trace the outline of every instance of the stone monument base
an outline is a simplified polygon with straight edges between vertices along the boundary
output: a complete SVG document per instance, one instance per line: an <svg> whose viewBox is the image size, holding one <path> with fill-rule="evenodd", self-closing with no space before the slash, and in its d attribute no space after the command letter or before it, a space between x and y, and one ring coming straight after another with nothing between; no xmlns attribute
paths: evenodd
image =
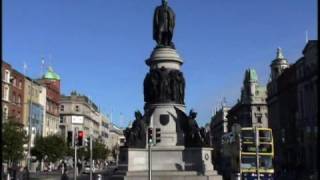
<svg viewBox="0 0 320 180"><path fill-rule="evenodd" d="M212 148L186 148L183 146L165 147L157 146L153 146L152 149L152 179L163 180L177 180L184 179L193 180L191 179L200 180L204 179L209 180L222 180L222 178L214 169L211 160L211 154ZM111 179L118 180L133 180L148 179L148 149L128 148L121 148L120 150L118 171L116 173Z"/></svg>
<svg viewBox="0 0 320 180"><path fill-rule="evenodd" d="M214 173L205 175L201 174L200 174L196 171L152 171L152 180L223 180L222 176L215 174ZM120 171L111 177L111 180L148 180L148 172L146 171L128 172Z"/></svg>

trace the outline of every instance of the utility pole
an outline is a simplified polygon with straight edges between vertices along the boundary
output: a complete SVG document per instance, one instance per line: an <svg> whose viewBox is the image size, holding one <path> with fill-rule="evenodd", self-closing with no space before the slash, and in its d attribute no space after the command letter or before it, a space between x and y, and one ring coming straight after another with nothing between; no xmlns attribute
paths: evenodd
<svg viewBox="0 0 320 180"><path fill-rule="evenodd" d="M255 126L255 138L256 154L256 166L257 180L260 180L259 164L259 132L257 126Z"/></svg>
<svg viewBox="0 0 320 180"><path fill-rule="evenodd" d="M77 178L77 170L78 172L77 163L77 145L76 140L78 133L78 128L75 128L74 131L74 137L73 135L74 141L74 151L75 149L74 156L74 180L78 179Z"/></svg>
<svg viewBox="0 0 320 180"><path fill-rule="evenodd" d="M152 180L152 156L151 154L152 150L151 152L152 139L149 139L148 144L148 180Z"/></svg>
<svg viewBox="0 0 320 180"><path fill-rule="evenodd" d="M93 174L93 171L92 173L93 167L92 152L92 135L89 136L90 140L89 139L90 143L90 180L92 180L93 176L92 178Z"/></svg>

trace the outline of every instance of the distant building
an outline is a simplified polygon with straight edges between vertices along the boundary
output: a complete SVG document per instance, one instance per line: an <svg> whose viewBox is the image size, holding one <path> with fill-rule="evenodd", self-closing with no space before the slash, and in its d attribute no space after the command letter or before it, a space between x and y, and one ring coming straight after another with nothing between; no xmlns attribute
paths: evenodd
<svg viewBox="0 0 320 180"><path fill-rule="evenodd" d="M24 90L24 75L14 69L12 69L11 74L11 102L9 114L9 117L12 117L13 119L18 121L18 123L22 125L23 123L22 116L23 118L23 108Z"/></svg>
<svg viewBox="0 0 320 180"><path fill-rule="evenodd" d="M57 134L59 129L59 126L58 128L60 118L59 117L59 111L60 91L60 76L53 71L52 67L49 67L48 70L42 78L35 81L37 82L46 88L46 113L44 121L44 127L43 125L44 131L44 135L46 136L52 134Z"/></svg>
<svg viewBox="0 0 320 180"><path fill-rule="evenodd" d="M24 88L24 75L19 72L13 68L12 69L11 65L3 61L2 60L2 65L1 69L2 73L2 112L3 122L7 122L8 119L12 120L16 122L21 125L23 125L23 110Z"/></svg>
<svg viewBox="0 0 320 180"><path fill-rule="evenodd" d="M295 173L298 179L306 179L311 175L315 177L318 173L318 167L316 162L317 152L316 142L317 136L317 112L318 105L317 101L318 93L317 95L318 86L317 82L318 78L318 52L317 50L318 42L314 40L308 42L303 51L303 57L299 59L296 63L289 65L288 61L284 58L280 49L278 49L276 59L272 61L271 68L271 80L268 84L268 100L267 98L269 113L269 126L273 129L275 152L275 169L276 173L281 173L284 169L288 172Z"/></svg>
<svg viewBox="0 0 320 180"><path fill-rule="evenodd" d="M103 143L107 145L110 132L110 128L109 128L111 125L110 121L107 116L103 115L105 114L100 113L100 126L99 130L100 138Z"/></svg>
<svg viewBox="0 0 320 180"><path fill-rule="evenodd" d="M1 84L2 90L2 121L3 123L8 121L9 113L9 109L11 101L10 95L11 83L10 81L11 77L11 65L3 61L2 62L1 70L2 76L2 80Z"/></svg>
<svg viewBox="0 0 320 180"><path fill-rule="evenodd" d="M223 170L221 169L222 165L221 164L225 161L223 161L221 156L222 146L222 142L221 140L223 135L228 132L228 131L227 127L228 123L227 115L230 108L223 105L219 110L215 112L215 113L211 119L210 126L210 131L212 143L212 147L214 148L212 158L215 168L219 171Z"/></svg>
<svg viewBox="0 0 320 180"><path fill-rule="evenodd" d="M118 127L114 124L112 124L111 128L110 126L110 131L107 146L108 144L108 148L111 149L115 147L116 146L118 146L119 147L124 145L125 139L123 132L123 129Z"/></svg>
<svg viewBox="0 0 320 180"><path fill-rule="evenodd" d="M119 127L118 128L115 124L111 124L110 131L107 144L107 148L113 151L115 151L116 155L116 157L113 156L115 155L111 153L108 158L108 160L113 160L117 162L118 161L119 151L119 147L123 146L125 142L125 138L123 133L123 129Z"/></svg>
<svg viewBox="0 0 320 180"><path fill-rule="evenodd" d="M300 127L297 132L297 136L300 147L299 163L300 167L303 167L307 174L311 175L318 174L317 156L318 156L317 144L318 134L318 124L317 126L318 118L318 92L319 88L318 71L319 62L318 49L318 41L314 40L308 42L303 51L303 56L295 63L296 67L297 89L297 101L298 105L297 120L297 126Z"/></svg>
<svg viewBox="0 0 320 180"><path fill-rule="evenodd" d="M25 128L28 133L29 129L29 122L31 123L30 125L32 134L31 135L31 145L33 148L34 144L34 140L35 136L43 136L44 134L44 122L46 113L45 109L46 105L46 88L42 86L41 85L30 78L29 77L25 77L24 95L23 108L24 109L23 122Z"/></svg>
<svg viewBox="0 0 320 180"><path fill-rule="evenodd" d="M268 112L266 100L267 94L265 86L259 85L257 73L254 69L248 69L245 73L245 77L243 82L243 86L241 92L241 98L228 112L227 119L228 117L228 132L230 132L232 127L235 123L239 124L242 127L256 127L254 126L263 127L268 127Z"/></svg>
<svg viewBox="0 0 320 180"><path fill-rule="evenodd" d="M91 134L94 139L98 139L100 136L100 132L101 116L100 111L95 103L90 100L87 96L78 94L78 93L74 91L68 96L62 95L60 99L60 121L59 126L61 134L66 138L69 130L74 133L76 127L79 130L84 131L85 139Z"/></svg>

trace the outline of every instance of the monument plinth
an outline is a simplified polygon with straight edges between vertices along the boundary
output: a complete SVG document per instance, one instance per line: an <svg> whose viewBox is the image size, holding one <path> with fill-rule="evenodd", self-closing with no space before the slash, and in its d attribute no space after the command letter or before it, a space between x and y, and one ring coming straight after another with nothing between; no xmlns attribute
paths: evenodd
<svg viewBox="0 0 320 180"><path fill-rule="evenodd" d="M136 119L133 123L132 128L127 128L124 132L126 139L126 146L120 148L119 163L119 168L116 174L111 178L116 179L139 180L148 178L148 162L147 135L146 131L150 127L155 129L160 127L161 133L161 141L155 144L151 147L152 151L152 179L163 180L189 179L191 180L206 179L219 180L223 178L214 170L211 156L212 148L208 147L208 135L203 128L199 128L195 119L197 114L191 110L188 116L185 112L185 104L184 100L185 94L185 80L181 68L183 61L177 52L172 41L173 31L175 23L175 15L165 0L163 0L161 5L155 9L153 29L153 38L158 43L145 63L149 66L149 72L147 73L143 83L144 89L145 112L143 116L140 112L136 112Z"/></svg>

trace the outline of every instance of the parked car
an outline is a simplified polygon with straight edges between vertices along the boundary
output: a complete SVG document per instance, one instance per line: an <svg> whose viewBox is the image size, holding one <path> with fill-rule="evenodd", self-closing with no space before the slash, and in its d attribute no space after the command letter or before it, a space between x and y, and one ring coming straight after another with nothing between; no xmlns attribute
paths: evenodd
<svg viewBox="0 0 320 180"><path fill-rule="evenodd" d="M83 173L86 174L90 174L90 165L86 165L84 168ZM95 170L96 170L94 166L92 167L92 171L94 174Z"/></svg>

